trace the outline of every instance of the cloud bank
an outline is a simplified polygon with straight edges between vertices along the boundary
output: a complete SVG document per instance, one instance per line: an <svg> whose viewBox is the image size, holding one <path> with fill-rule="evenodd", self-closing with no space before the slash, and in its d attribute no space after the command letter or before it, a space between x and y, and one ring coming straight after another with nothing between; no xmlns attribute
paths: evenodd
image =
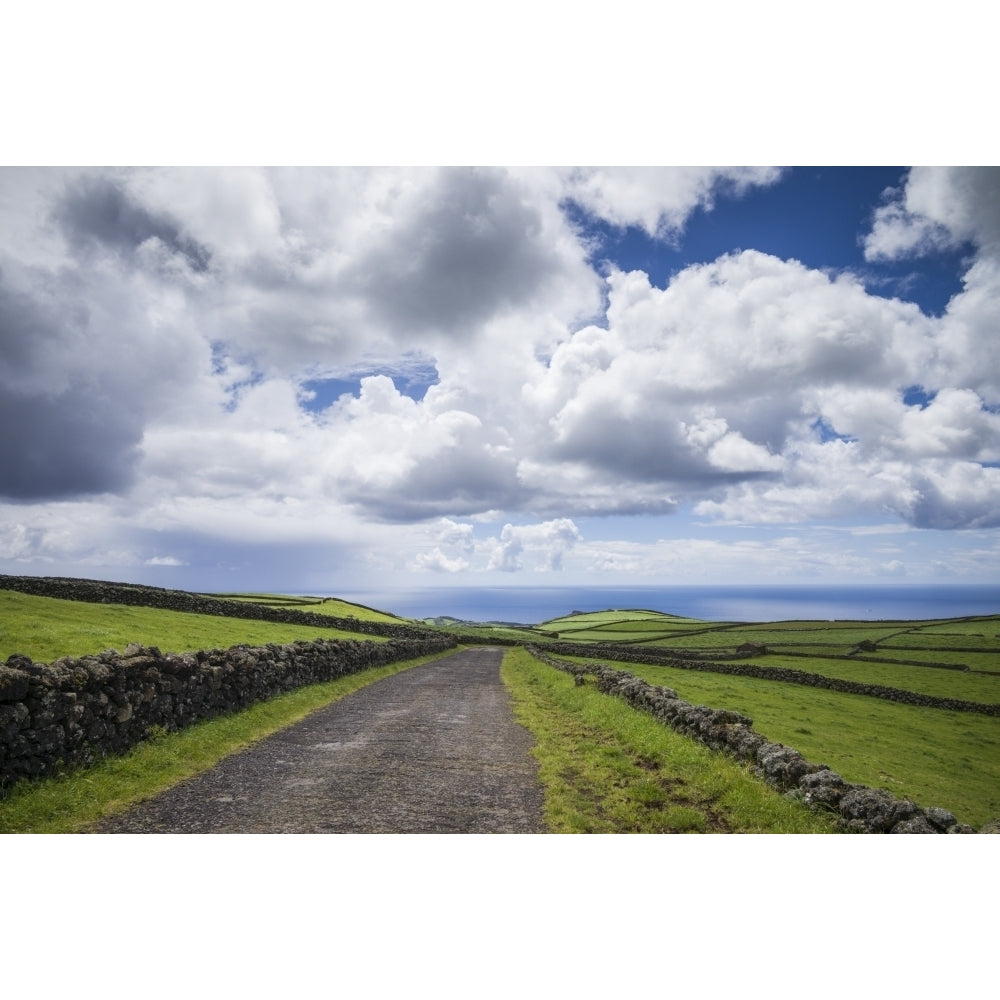
<svg viewBox="0 0 1000 1000"><path fill-rule="evenodd" d="M393 169L0 170L0 421L0 566L157 568L205 574L278 565L293 553L305 573L456 575L621 571L658 562L623 540L595 548L576 522L591 518L692 516L717 525L801 525L825 519L866 517L914 529L986 531L1000 526L1000 360L994 346L1000 298L1000 180L997 169L913 168L901 189L888 191L861 240L868 262L913 260L947 247L967 253L962 289L938 318L909 301L872 294L856 273L821 271L749 248L683 267L659 288L644 271L603 270L579 214L676 244L692 213L780 182L779 169ZM420 396L403 391L414 366L437 374ZM313 385L344 387L318 406Z"/></svg>

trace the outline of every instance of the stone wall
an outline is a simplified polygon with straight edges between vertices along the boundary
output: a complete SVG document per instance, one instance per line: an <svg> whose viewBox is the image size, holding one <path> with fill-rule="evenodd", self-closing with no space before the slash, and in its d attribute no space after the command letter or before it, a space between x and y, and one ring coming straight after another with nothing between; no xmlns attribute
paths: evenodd
<svg viewBox="0 0 1000 1000"><path fill-rule="evenodd" d="M383 643L323 639L253 647L245 645L187 653L163 653L155 647L130 644L123 653L111 649L96 655L60 658L49 664L35 663L25 654L13 654L0 669L0 797L17 780L54 773L66 765L85 765L107 755L124 752L144 740L155 726L172 731L208 718L236 711L285 691L391 663L443 651L456 646L451 636L427 635L417 638L395 638Z"/></svg>
<svg viewBox="0 0 1000 1000"><path fill-rule="evenodd" d="M939 697L887 686L850 681L795 669L764 666L750 662L737 663L687 659L668 654L658 654L649 650L639 652L613 644L560 642L543 644L540 648L557 655L607 659L614 661L666 666L671 668L740 676L820 688L846 693L859 694L905 704L996 716L1000 716L1000 704L984 703Z"/></svg>
<svg viewBox="0 0 1000 1000"><path fill-rule="evenodd" d="M227 617L340 629L370 635L394 638L427 638L440 633L408 625L360 620L352 617L344 618L290 608L269 606L147 586L72 578L7 576L0 574L0 588L33 595L93 603L107 603L147 607Z"/></svg>
<svg viewBox="0 0 1000 1000"><path fill-rule="evenodd" d="M975 833L972 827L958 822L953 814L941 808L921 808L908 799L897 799L884 790L851 783L825 765L810 763L795 749L769 740L752 729L752 719L734 711L697 706L680 699L672 689L651 684L627 672L599 664L579 664L558 659L537 648L528 647L531 654L542 661L574 675L579 684L592 677L601 691L621 698L633 707L648 713L676 731L748 764L754 772L771 786L817 809L827 810L837 815L840 827L849 832L878 833Z"/></svg>

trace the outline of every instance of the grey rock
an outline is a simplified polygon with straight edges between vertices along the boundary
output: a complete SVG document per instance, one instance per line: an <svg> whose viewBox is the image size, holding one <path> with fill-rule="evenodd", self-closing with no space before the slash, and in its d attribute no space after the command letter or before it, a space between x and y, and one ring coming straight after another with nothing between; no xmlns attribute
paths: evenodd
<svg viewBox="0 0 1000 1000"><path fill-rule="evenodd" d="M15 657L10 657L6 666L0 666L0 702L20 702L26 697L30 688L30 674L22 669L10 666L10 661Z"/></svg>
<svg viewBox="0 0 1000 1000"><path fill-rule="evenodd" d="M804 776L799 780L799 787L803 793L803 801L810 805L818 805L836 807L845 794L853 787L846 782L840 774L829 769L824 769Z"/></svg>
<svg viewBox="0 0 1000 1000"><path fill-rule="evenodd" d="M929 822L938 829L943 831L948 829L957 823L957 819L951 812L939 807L931 807L924 811Z"/></svg>
<svg viewBox="0 0 1000 1000"><path fill-rule="evenodd" d="M918 814L897 823L892 827L890 833L895 834L938 834L939 830L934 827L923 814Z"/></svg>
<svg viewBox="0 0 1000 1000"><path fill-rule="evenodd" d="M908 817L895 815L896 800L886 790L858 787L847 792L840 801L840 811L848 821L858 821L871 831L881 832L889 830L895 823Z"/></svg>

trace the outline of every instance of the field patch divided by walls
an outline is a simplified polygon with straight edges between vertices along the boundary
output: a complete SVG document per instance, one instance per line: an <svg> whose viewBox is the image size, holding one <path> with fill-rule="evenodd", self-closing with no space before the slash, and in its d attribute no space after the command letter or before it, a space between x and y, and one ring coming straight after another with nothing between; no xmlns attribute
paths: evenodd
<svg viewBox="0 0 1000 1000"><path fill-rule="evenodd" d="M647 712L674 730L750 765L768 784L816 808L826 809L838 815L844 830L867 833L974 833L972 826L959 822L952 812L939 807L923 808L907 798L897 798L886 790L849 782L826 765L811 763L795 748L774 742L754 730L752 720L736 711L691 704L679 698L673 689L650 683L626 671L595 662L580 663L559 659L539 649L530 650L542 662L575 675L579 684L592 677L602 692L621 698L639 710Z"/></svg>

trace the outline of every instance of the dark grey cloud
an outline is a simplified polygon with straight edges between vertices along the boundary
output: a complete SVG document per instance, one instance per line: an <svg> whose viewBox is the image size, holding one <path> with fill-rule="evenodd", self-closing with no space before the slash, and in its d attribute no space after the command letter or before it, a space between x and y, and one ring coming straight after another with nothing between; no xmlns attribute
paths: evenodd
<svg viewBox="0 0 1000 1000"><path fill-rule="evenodd" d="M580 462L592 468L620 478L622 482L643 484L664 483L672 488L693 491L735 484L744 481L775 477L773 473L756 470L722 470L708 462L704 448L691 447L680 435L676 418L651 412L647 415L624 416L595 408L577 419L564 439L550 444L548 453L553 460Z"/></svg>
<svg viewBox="0 0 1000 1000"><path fill-rule="evenodd" d="M108 177L83 177L73 181L53 208L52 216L73 248L80 252L88 252L100 246L121 256L128 256L149 239L159 239L171 252L183 256L194 271L206 271L212 258L207 249L183 234L178 224L165 215L150 212L131 198L129 194L115 179Z"/></svg>
<svg viewBox="0 0 1000 1000"><path fill-rule="evenodd" d="M98 380L83 374L75 360L87 346L88 308L66 295L66 288L55 281L43 282L33 295L9 287L0 271L0 428L0 496L20 500L50 499L121 490L130 482L143 430L132 399L113 390L114 380ZM46 290L52 295L48 301L38 301Z"/></svg>
<svg viewBox="0 0 1000 1000"><path fill-rule="evenodd" d="M1000 251L1000 166L976 166L975 167L915 168L911 172L909 187L910 200L917 211L925 213L935 222L946 226L954 241L972 240L983 250L994 255Z"/></svg>
<svg viewBox="0 0 1000 1000"><path fill-rule="evenodd" d="M206 591L229 592L273 589L284 592L327 592L331 567L348 568L345 573L354 587L365 583L360 544L319 539L270 541L252 537L225 538L216 533L193 528L189 530L167 529L156 530L136 529L128 533L128 540L141 551L170 555L174 561L148 562L129 568L128 578L149 585L190 589L192 579Z"/></svg>
<svg viewBox="0 0 1000 1000"><path fill-rule="evenodd" d="M526 491L518 484L513 459L499 460L476 448L464 449L451 449L419 464L407 475L390 487L375 489L345 483L344 499L364 510L366 516L390 523L408 523L444 516L468 516L494 509L519 509L525 501Z"/></svg>
<svg viewBox="0 0 1000 1000"><path fill-rule="evenodd" d="M52 301L40 302L33 296L9 286L4 270L0 267L0 383L39 386L38 369L42 363L40 359L45 352L54 348L58 351L64 346L67 332L85 325L88 319L88 311L81 304L59 315Z"/></svg>
<svg viewBox="0 0 1000 1000"><path fill-rule="evenodd" d="M1000 507L997 503L996 484L987 478L987 470L982 469L979 476L968 478L955 477L949 489L946 484L927 476L915 475L914 482L917 492L917 499L911 511L903 514L916 528L943 530L970 529L990 529L1000 527Z"/></svg>
<svg viewBox="0 0 1000 1000"><path fill-rule="evenodd" d="M130 484L139 452L142 428L122 420L121 408L115 400L78 385L53 397L42 394L22 395L0 386L0 427L5 428L0 440L0 496L19 501L68 498L89 494L121 491Z"/></svg>
<svg viewBox="0 0 1000 1000"><path fill-rule="evenodd" d="M544 236L540 210L528 204L513 181L500 171L480 169L444 170L417 210L401 220L378 245L352 266L346 276L349 285L371 302L375 313L397 330L423 329L456 334L508 307L526 304L561 268Z"/></svg>

